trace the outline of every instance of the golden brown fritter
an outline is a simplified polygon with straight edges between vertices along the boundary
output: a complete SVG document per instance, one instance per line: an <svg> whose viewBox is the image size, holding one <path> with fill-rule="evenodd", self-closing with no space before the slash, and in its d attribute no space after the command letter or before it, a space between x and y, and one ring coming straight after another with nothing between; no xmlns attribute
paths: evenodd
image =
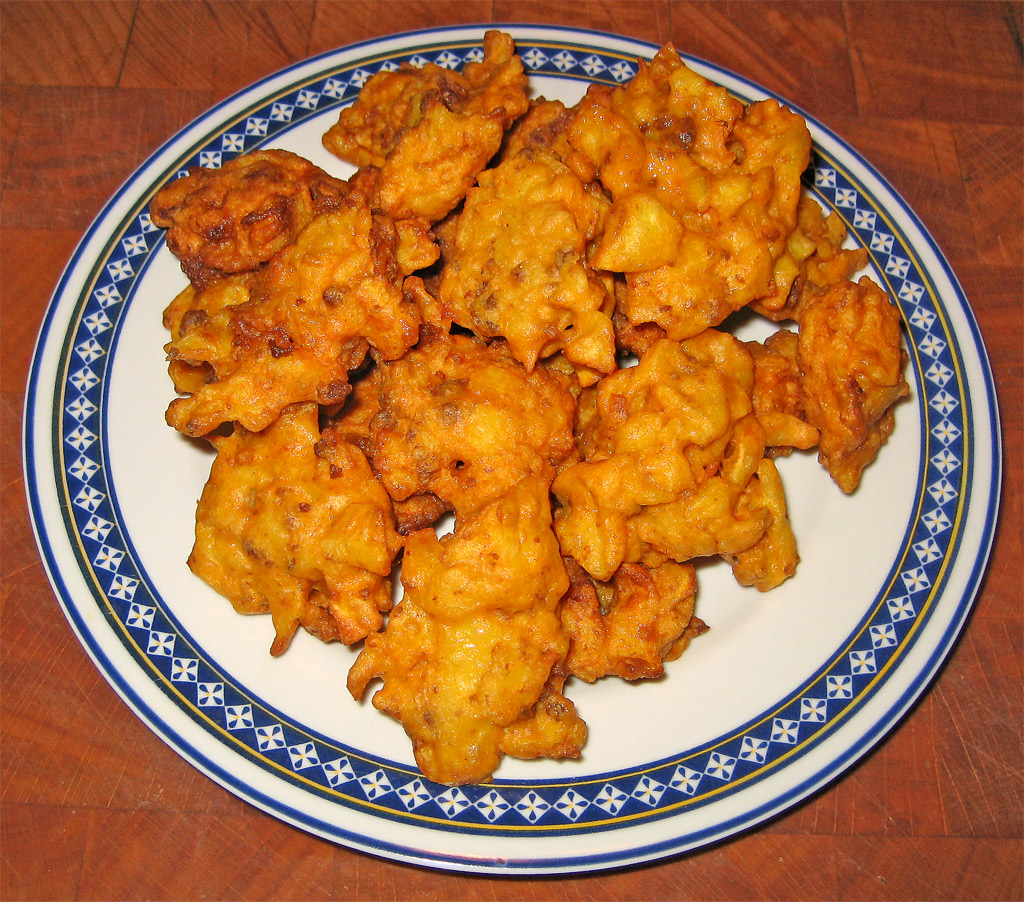
<svg viewBox="0 0 1024 902"><path fill-rule="evenodd" d="M640 61L638 74L625 86L607 91L591 90L569 129L568 140L573 149L566 161L585 182L597 177L613 198L602 240L591 259L594 267L625 273L626 289L620 307L631 324L656 323L673 339L684 339L721 323L731 312L773 292L777 265L786 248L786 238L796 225L801 175L810 160L810 137L802 118L770 99L747 107L687 67L670 45L662 49L649 64Z"/></svg>
<svg viewBox="0 0 1024 902"><path fill-rule="evenodd" d="M747 342L746 346L754 361L754 380L752 392L752 402L758 421L766 432L766 445L776 453L785 453L794 448L804 450L814 447L818 441L818 430L807 421L801 372L797 358L798 334L787 330L780 330L767 338L764 343Z"/></svg>
<svg viewBox="0 0 1024 902"><path fill-rule="evenodd" d="M271 613L276 635L270 653L284 653L298 625L325 641L339 640L349 645L380 629L384 613L392 603L391 567L402 542L395 529L389 500L359 449L329 434L319 434L317 405L309 403L288 407L271 427L257 434L237 426L231 436L212 439L218 453L198 505L195 544L188 561L193 572L230 601L239 613Z"/></svg>
<svg viewBox="0 0 1024 902"><path fill-rule="evenodd" d="M360 698L373 678L384 682L373 698L374 706L400 722L412 741L417 764L429 779L448 784L483 782L489 778L505 753L523 752L528 757L578 756L586 731L570 704L559 692L559 668L568 647L556 610L569 584L550 525L550 506L545 482L527 479L464 519L454 533L439 539L432 530L419 531L408 537L401 571L406 593L391 614L385 631L371 635L349 673L348 686L354 697Z"/></svg>
<svg viewBox="0 0 1024 902"><path fill-rule="evenodd" d="M760 462L754 477L750 480L741 500L742 504L751 509L767 509L771 515L771 521L758 541L745 550L725 555L732 565L734 576L741 585L754 587L763 592L771 590L794 575L799 559L795 537L789 520L783 486L775 464L768 458Z"/></svg>
<svg viewBox="0 0 1024 902"><path fill-rule="evenodd" d="M194 366L208 365L216 378L186 397L173 400L166 415L169 423L186 434L200 437L225 422L237 421L253 432L267 427L287 404L311 400L327 405L342 402L349 392L348 373L362 362L370 346L383 359L396 359L417 341L421 315L418 302L403 291L403 278L411 267L436 257L436 247L425 232L399 231L388 217L371 213L366 205L349 199L338 211L318 216L255 277L249 300L187 324L177 339L167 345L168 358Z"/></svg>
<svg viewBox="0 0 1024 902"><path fill-rule="evenodd" d="M191 168L187 175L168 184L154 196L150 208L153 223L167 229L166 242L192 283L199 287L219 275L255 270L290 243L317 214L336 209L348 191L347 185L304 159L286 150L257 150L228 161L220 169Z"/></svg>
<svg viewBox="0 0 1024 902"><path fill-rule="evenodd" d="M528 374L500 342L488 345L467 336L432 333L402 359L381 365L380 413L372 420L372 463L392 498L400 502L425 493L434 495L463 516L513 488L527 476L551 481L556 466L573 453L573 398L560 374L538 368Z"/></svg>
<svg viewBox="0 0 1024 902"><path fill-rule="evenodd" d="M654 569L638 564L622 564L610 582L597 584L572 558L564 558L571 584L560 610L561 622L570 642L565 667L571 675L590 683L612 674L626 680L654 679L663 675L665 662L677 659L691 639L708 629L693 613L696 590L694 566L669 561Z"/></svg>
<svg viewBox="0 0 1024 902"><path fill-rule="evenodd" d="M635 367L618 371L597 384L595 411L577 431L584 460L561 469L551 487L561 506L555 512L555 529L564 552L576 559L596 580L609 581L622 562L641 562L654 567L668 559L684 562L697 557L741 551L759 539L771 518L767 509L748 509L740 500L764 453L764 432L754 416L750 395L753 382L753 363L742 343L726 333L709 330L680 344L666 339L655 344Z"/></svg>
<svg viewBox="0 0 1024 902"><path fill-rule="evenodd" d="M575 115L575 109L566 107L561 101L539 98L530 102L528 111L516 121L506 135L500 159L505 160L514 157L523 149L541 149L549 151L563 161L571 150L566 137L567 130Z"/></svg>
<svg viewBox="0 0 1024 902"><path fill-rule="evenodd" d="M797 355L802 375L801 380L808 422L820 431L819 458L842 490L848 493L856 488L862 472L891 434L894 422L893 404L910 393L903 371L906 356L901 347L899 311L881 288L865 275L858 283L840 283L824 292L816 292L803 303L800 315Z"/></svg>
<svg viewBox="0 0 1024 902"><path fill-rule="evenodd" d="M755 311L775 321L790 319L798 321L802 304L810 294L849 280L852 275L866 265L868 256L864 247L847 248L843 246L847 236L847 230L840 216L834 211L825 216L817 202L805 195L800 198L797 213L797 226L787 238L785 251L776 266L775 284L772 293L756 300L750 305Z"/></svg>
<svg viewBox="0 0 1024 902"><path fill-rule="evenodd" d="M460 202L478 174L500 148L505 130L527 109L526 76L510 35L491 30L484 37L484 58L478 63L467 63L461 74L430 63L417 68L405 63L393 72L380 71L366 82L354 104L341 112L338 122L322 137L328 151L358 167L379 167L371 203L396 218L424 217L431 222L439 221Z"/></svg>
<svg viewBox="0 0 1024 902"><path fill-rule="evenodd" d="M600 232L608 201L588 188L549 151L527 149L480 175L477 186L470 191L460 217L455 245L446 257L437 298L458 324L485 338L505 337L513 356L531 371L538 360L561 351L570 362L595 375L610 373L616 368L614 335L609 314L614 301L607 282L587 262L588 245Z"/></svg>

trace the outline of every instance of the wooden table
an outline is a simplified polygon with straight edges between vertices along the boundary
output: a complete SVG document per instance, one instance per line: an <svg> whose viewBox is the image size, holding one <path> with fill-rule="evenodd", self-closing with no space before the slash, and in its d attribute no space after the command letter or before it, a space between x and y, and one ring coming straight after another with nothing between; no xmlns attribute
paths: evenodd
<svg viewBox="0 0 1024 902"><path fill-rule="evenodd" d="M347 898L352 899L1021 899L1022 895L1022 259L1022 6L1018 3L859 3L505 2L65 2L2 2L2 409L2 846L0 896L5 899ZM137 720L106 684L66 625L44 573L27 518L19 449L25 381L37 328L62 267L103 202L160 143L217 101L274 70L331 48L411 28L476 22L536 22L590 27L675 46L764 84L826 123L876 165L924 220L965 287L987 343L1000 396L1007 462L1001 520L989 571L968 627L935 685L884 743L830 788L748 835L661 864L569 880L472 877L421 870L348 851L295 830L241 802L189 766Z"/></svg>

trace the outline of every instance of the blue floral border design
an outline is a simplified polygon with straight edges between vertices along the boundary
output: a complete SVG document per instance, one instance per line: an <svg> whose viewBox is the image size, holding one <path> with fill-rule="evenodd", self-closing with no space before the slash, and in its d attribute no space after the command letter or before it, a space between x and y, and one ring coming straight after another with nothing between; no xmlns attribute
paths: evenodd
<svg viewBox="0 0 1024 902"><path fill-rule="evenodd" d="M561 832L614 828L644 818L665 816L740 788L814 744L867 697L913 641L956 551L959 523L965 506L964 462L969 450L959 352L930 280L905 239L851 175L819 152L813 172L813 189L829 208L837 210L871 255L902 313L922 402L925 448L918 517L911 525L889 581L846 646L799 691L762 718L709 745L634 772L606 774L583 782L499 782L493 785L452 788L432 784L408 769L375 759L294 725L224 678L190 643L144 578L119 527L103 463L104 374L116 346L117 324L150 257L163 245L163 234L149 220L146 197L104 252L67 339L60 410L54 412L70 528L79 538L82 571L90 573L101 608L122 634L126 646L194 720L258 764L326 797L387 817L445 828ZM282 92L223 130L178 165L212 167L261 145L306 118L349 102L374 72L429 61L452 68L482 56L478 46L468 46L462 56L448 44L437 53L426 48L344 68ZM628 60L602 51L519 42L521 55L530 72L614 83L626 82L636 69Z"/></svg>

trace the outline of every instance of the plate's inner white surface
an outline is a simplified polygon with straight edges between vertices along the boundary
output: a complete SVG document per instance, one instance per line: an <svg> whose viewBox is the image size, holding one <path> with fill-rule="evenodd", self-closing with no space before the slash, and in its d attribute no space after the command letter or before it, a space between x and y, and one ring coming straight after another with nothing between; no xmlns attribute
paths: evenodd
<svg viewBox="0 0 1024 902"><path fill-rule="evenodd" d="M896 432L853 496L844 496L812 455L796 454L779 462L802 561L795 577L767 595L736 586L724 561L699 565L697 613L712 629L693 643L661 681L632 684L610 679L591 686L572 680L566 689L591 729L584 756L580 762L506 761L496 776L527 779L569 778L639 765L685 752L766 713L828 662L882 590L907 525L918 488L921 427L914 381L907 373L915 396L898 407ZM274 632L268 616L244 617L189 572L185 562L192 545L195 507L212 463L212 452L176 433L164 423L164 410L173 396L162 349L168 337L161 324L161 311L186 282L176 262L164 248L154 257L123 320L109 378L108 453L114 495L137 558L166 607L214 666L300 727L305 726L362 751L412 765L410 746L400 726L346 692L345 677L356 652L336 644L325 645L300 631L286 655L274 660L268 652ZM274 142L345 178L350 171L321 148L319 137L334 118L331 114L296 127ZM535 93L573 102L582 90L578 83L545 78L536 82ZM749 323L743 338L762 338L774 330L773 324Z"/></svg>

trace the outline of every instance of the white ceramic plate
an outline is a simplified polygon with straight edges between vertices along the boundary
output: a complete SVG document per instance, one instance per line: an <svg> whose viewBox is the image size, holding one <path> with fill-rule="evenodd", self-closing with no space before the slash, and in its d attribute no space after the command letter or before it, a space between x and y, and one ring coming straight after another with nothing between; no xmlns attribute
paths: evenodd
<svg viewBox="0 0 1024 902"><path fill-rule="evenodd" d="M507 873L573 872L653 860L715 841L769 818L834 779L889 731L933 678L965 622L986 563L998 504L1000 449L992 378L976 324L954 275L920 222L877 172L826 128L810 120L816 159L806 189L845 219L853 240L868 246L873 274L902 309L912 397L898 408L895 434L852 497L843 496L812 456L795 455L780 462L803 560L795 578L767 596L737 587L724 565L700 567L698 614L712 626L658 682L634 685L612 680L567 688L592 732L580 762L505 761L492 785L445 788L420 777L401 727L345 692L345 677L355 651L299 635L282 659L270 659L270 619L239 616L186 568L197 502L211 456L164 425L164 410L173 393L164 367L161 310L186 281L146 212L154 191L189 165L213 166L260 145L292 149L342 177L351 172L322 149L319 138L371 74L409 59L457 67L480 55L482 27L405 34L325 54L276 74L220 104L159 149L113 197L76 249L48 310L34 359L26 404L25 469L35 530L50 578L71 625L103 674L143 721L184 757L228 789L279 818L339 843L379 855L442 868ZM575 103L589 81L622 84L653 46L596 32L511 26L536 94ZM691 65L748 101L768 94L733 74L692 59Z"/></svg>

